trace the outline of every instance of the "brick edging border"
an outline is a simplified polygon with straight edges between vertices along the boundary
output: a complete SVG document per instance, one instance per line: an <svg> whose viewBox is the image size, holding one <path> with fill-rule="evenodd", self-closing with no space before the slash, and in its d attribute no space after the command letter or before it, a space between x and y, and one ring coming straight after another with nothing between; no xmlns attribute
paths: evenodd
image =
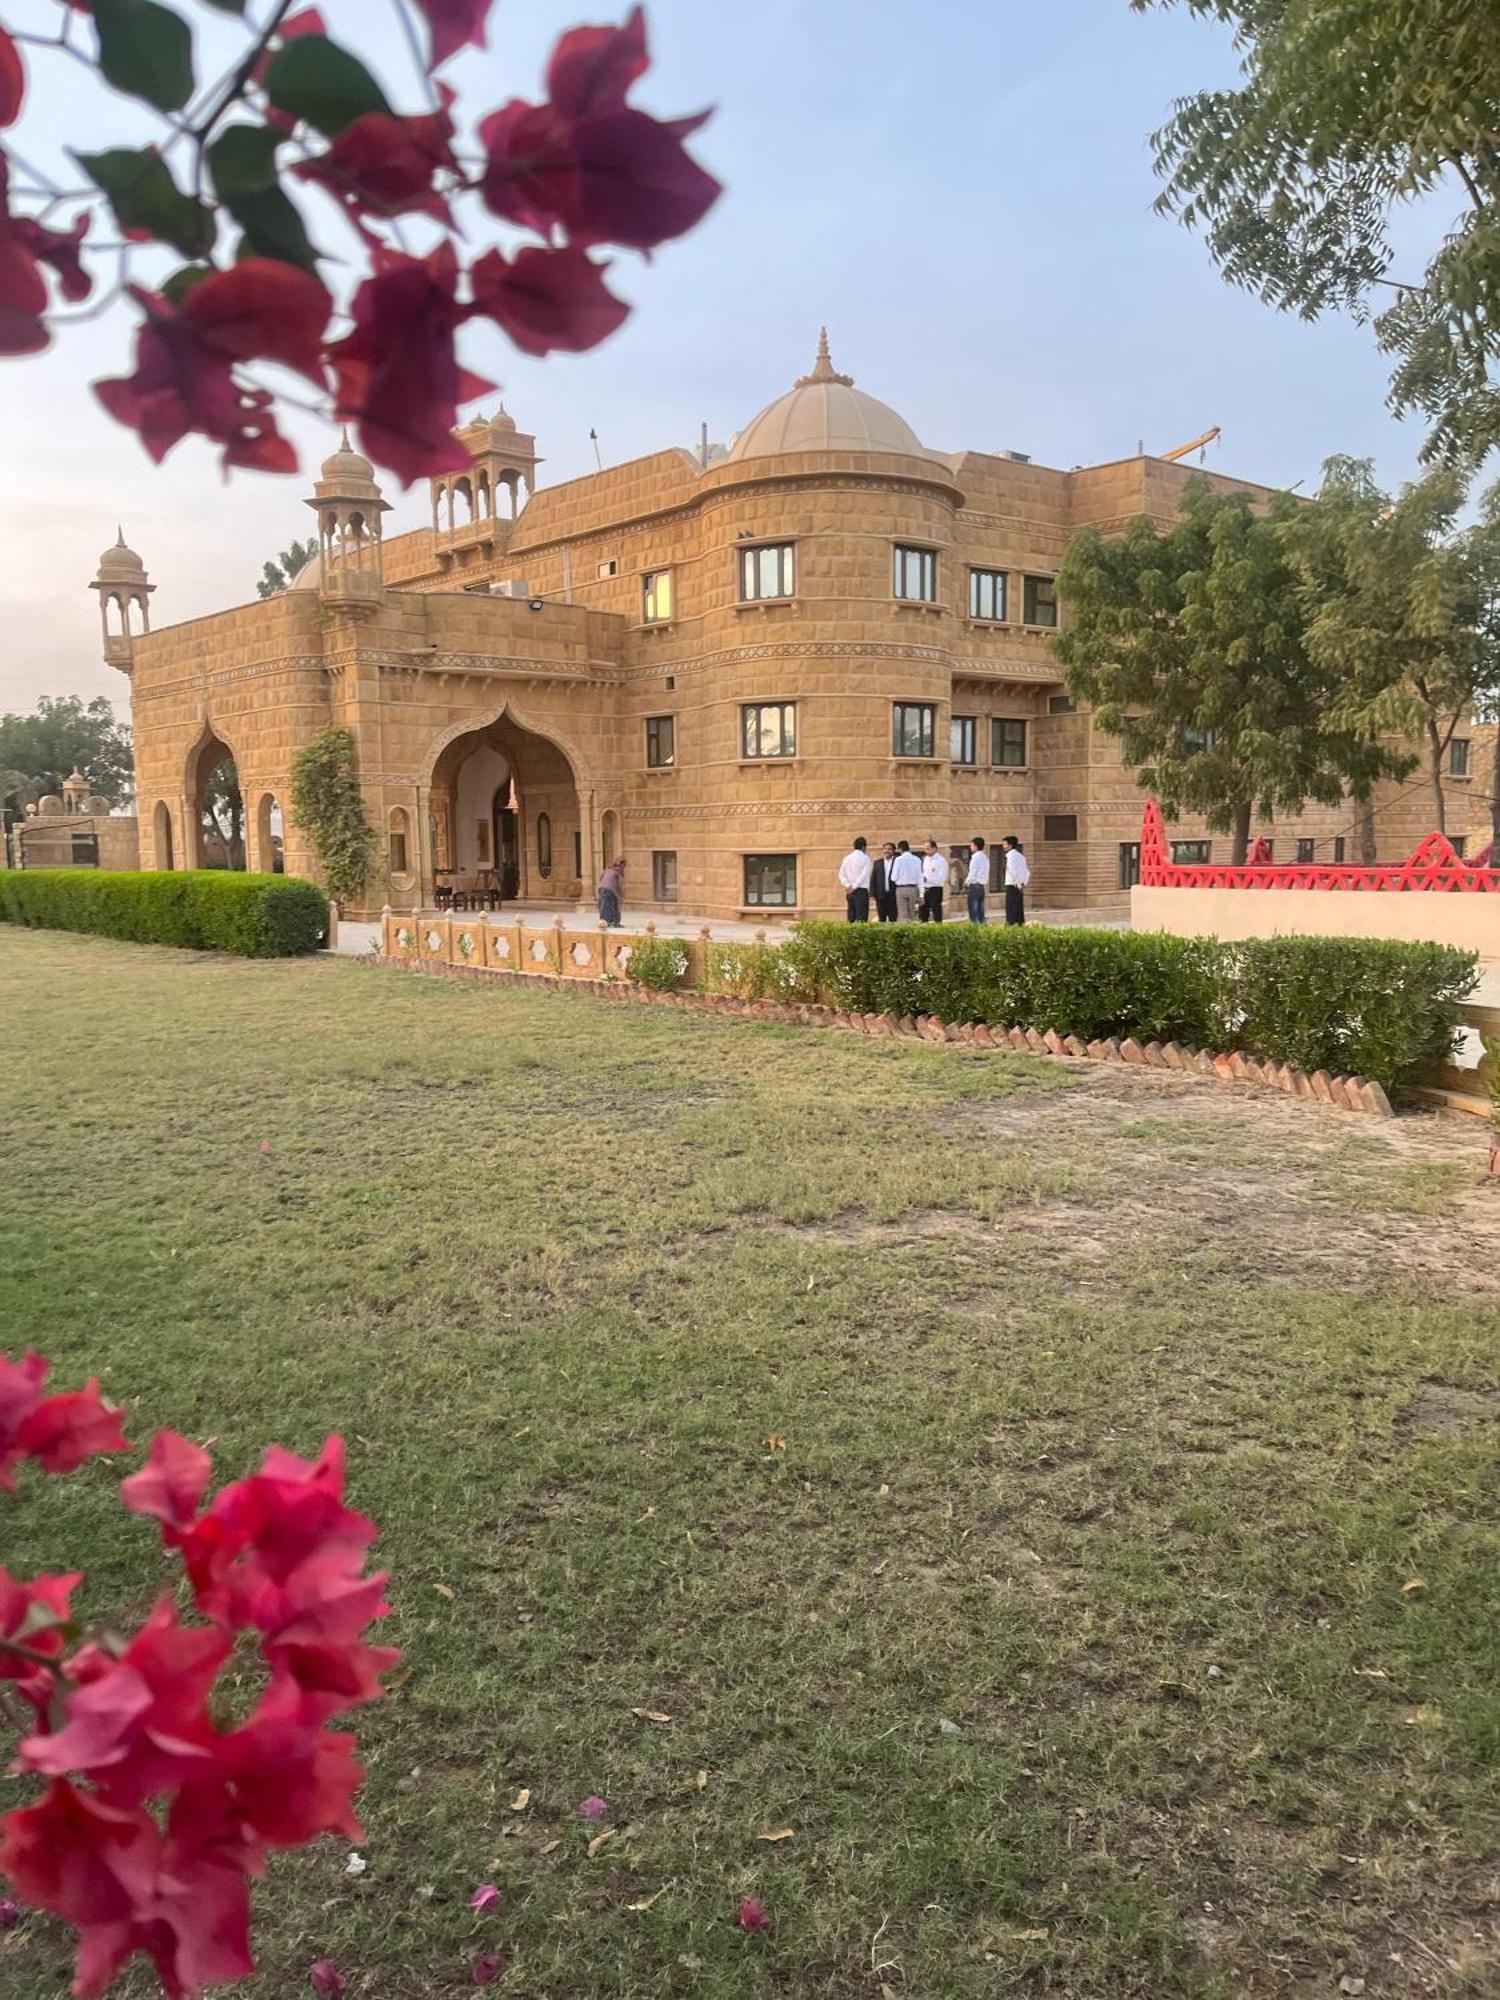
<svg viewBox="0 0 1500 2000"><path fill-rule="evenodd" d="M441 960L371 954L350 955L350 963L394 967L439 976L503 983L778 1023L1020 1052L1037 1056L1108 1062L1181 1073L1224 1083L1246 1083L1342 1110L1387 1118L1397 1115L1384 1088L1376 1081L1319 1070L1310 1074L1292 1066L1251 1058L1238 1051L1218 1053L1127 1037L1085 1042L1073 1035L989 1023L946 1023L933 1015L855 1014L820 1005L748 1000L693 991L652 989L629 981L586 980L551 974L451 964Z"/></svg>

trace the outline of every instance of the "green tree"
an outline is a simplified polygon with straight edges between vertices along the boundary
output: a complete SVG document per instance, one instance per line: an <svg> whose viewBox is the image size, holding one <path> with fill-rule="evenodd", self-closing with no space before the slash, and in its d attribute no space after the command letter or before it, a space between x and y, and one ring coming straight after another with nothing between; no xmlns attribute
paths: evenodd
<svg viewBox="0 0 1500 2000"><path fill-rule="evenodd" d="M358 775L356 745L350 731L329 727L300 750L293 760L291 779L291 819L308 834L321 867L329 895L342 906L357 902L365 888L376 838L367 818Z"/></svg>
<svg viewBox="0 0 1500 2000"><path fill-rule="evenodd" d="M33 713L9 713L0 718L0 806L17 813L47 794L60 792L65 778L76 769L87 777L92 791L115 807L128 801L134 785L130 730L118 721L108 700L98 696L86 703L76 696L42 697Z"/></svg>
<svg viewBox="0 0 1500 2000"><path fill-rule="evenodd" d="M1376 484L1370 460L1328 460L1317 498L1287 516L1282 531L1303 607L1307 651L1336 687L1330 714L1332 727L1352 730L1366 742L1402 740L1419 744L1437 829L1447 831L1445 768L1455 732L1500 695L1500 488L1486 495L1476 522L1461 530L1458 524L1469 502L1468 483L1459 473L1439 469L1408 485L1393 499Z"/></svg>
<svg viewBox="0 0 1500 2000"><path fill-rule="evenodd" d="M265 563L257 590L259 598L263 600L270 598L289 588L301 571L318 553L318 542L310 538L304 542L294 540L278 557Z"/></svg>
<svg viewBox="0 0 1500 2000"><path fill-rule="evenodd" d="M1131 0L1136 10L1180 5L1230 24L1242 57L1242 87L1200 92L1182 101L1152 142L1167 185L1159 206L1201 231L1226 278L1310 319L1334 308L1373 318L1379 345L1395 360L1391 397L1395 409L1422 411L1431 423L1426 455L1445 462L1478 461L1500 438L1500 9L1493 0ZM1408 266L1397 226L1413 200L1426 195L1458 212L1422 272Z"/></svg>
<svg viewBox="0 0 1500 2000"><path fill-rule="evenodd" d="M1107 540L1091 527L1074 537L1058 580L1069 618L1054 642L1073 694L1091 704L1097 725L1120 740L1125 761L1170 816L1200 812L1215 831L1232 833L1235 862L1247 853L1252 817L1295 814L1311 799L1326 804L1367 796L1375 779L1404 765L1384 743L1332 722L1335 684L1304 647L1302 604L1284 546L1284 523L1297 504L1283 494L1264 514L1254 511L1246 494L1216 494L1204 479L1186 489L1180 518L1165 531L1142 517L1121 537Z"/></svg>

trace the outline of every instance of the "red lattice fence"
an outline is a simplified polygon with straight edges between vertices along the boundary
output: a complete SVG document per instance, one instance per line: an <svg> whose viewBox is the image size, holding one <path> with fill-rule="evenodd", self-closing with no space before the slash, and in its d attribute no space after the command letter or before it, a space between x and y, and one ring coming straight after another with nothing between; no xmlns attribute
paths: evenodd
<svg viewBox="0 0 1500 2000"><path fill-rule="evenodd" d="M1303 889L1384 892L1396 891L1461 892L1500 895L1500 867L1485 865L1489 853L1466 862L1442 833L1429 834L1406 861L1392 864L1179 864L1172 861L1161 810L1154 798L1146 803L1143 820L1139 878L1144 887L1258 889Z"/></svg>

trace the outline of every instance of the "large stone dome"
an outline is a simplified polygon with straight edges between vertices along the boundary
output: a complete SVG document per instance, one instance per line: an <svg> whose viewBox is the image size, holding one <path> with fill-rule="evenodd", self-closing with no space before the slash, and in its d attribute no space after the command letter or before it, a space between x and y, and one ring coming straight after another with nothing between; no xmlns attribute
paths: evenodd
<svg viewBox="0 0 1500 2000"><path fill-rule="evenodd" d="M930 457L910 425L893 408L854 387L852 378L833 369L826 329L822 331L813 372L799 379L793 389L759 413L737 437L728 455L731 461L799 452L835 452L866 451Z"/></svg>

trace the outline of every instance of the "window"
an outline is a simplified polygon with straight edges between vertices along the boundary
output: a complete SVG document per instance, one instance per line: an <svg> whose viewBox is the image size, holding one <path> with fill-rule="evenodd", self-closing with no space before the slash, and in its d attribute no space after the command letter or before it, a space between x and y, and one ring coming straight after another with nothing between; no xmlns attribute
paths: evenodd
<svg viewBox="0 0 1500 2000"><path fill-rule="evenodd" d="M935 602L937 597L937 554L932 550L897 544L894 550L894 595L898 600L909 601Z"/></svg>
<svg viewBox="0 0 1500 2000"><path fill-rule="evenodd" d="M1463 835L1450 836L1450 843L1456 856L1461 859L1466 857L1468 835Z"/></svg>
<svg viewBox="0 0 1500 2000"><path fill-rule="evenodd" d="M1300 837L1295 842L1295 859L1298 864L1312 864L1315 860L1316 844L1315 839Z"/></svg>
<svg viewBox="0 0 1500 2000"><path fill-rule="evenodd" d="M1183 728L1181 739L1183 750L1190 753L1200 753L1209 751L1216 747L1217 739L1217 731L1211 728L1190 727Z"/></svg>
<svg viewBox="0 0 1500 2000"><path fill-rule="evenodd" d="M742 709L742 754L746 759L759 758L792 757L796 755L796 705L790 702L746 704Z"/></svg>
<svg viewBox="0 0 1500 2000"><path fill-rule="evenodd" d="M953 763L971 766L977 764L977 724L975 716L955 716L950 720L950 758Z"/></svg>
<svg viewBox="0 0 1500 2000"><path fill-rule="evenodd" d="M1053 695L1048 698L1048 713L1052 715L1061 715L1074 713L1076 709L1076 702L1070 695Z"/></svg>
<svg viewBox="0 0 1500 2000"><path fill-rule="evenodd" d="M744 863L745 906L758 907L794 907L797 899L797 856L788 854L746 856Z"/></svg>
<svg viewBox="0 0 1500 2000"><path fill-rule="evenodd" d="M925 703L895 703L893 707L893 756L933 758L935 711L934 705Z"/></svg>
<svg viewBox="0 0 1500 2000"><path fill-rule="evenodd" d="M536 830L538 873L544 879L549 878L552 871L553 851L550 815L544 812L538 815Z"/></svg>
<svg viewBox="0 0 1500 2000"><path fill-rule="evenodd" d="M985 569L970 568L969 614L972 619L987 622L1004 622L1007 616L1007 577L1005 572Z"/></svg>
<svg viewBox="0 0 1500 2000"><path fill-rule="evenodd" d="M403 808L395 808L391 812L388 833L388 863L390 873L395 876L405 876L408 872L408 816Z"/></svg>
<svg viewBox="0 0 1500 2000"><path fill-rule="evenodd" d="M487 817L475 822L475 848L477 864L481 867L489 867L491 862L490 848L492 828L491 820Z"/></svg>
<svg viewBox="0 0 1500 2000"><path fill-rule="evenodd" d="M649 623L670 621L673 615L673 575L670 569L644 573L642 580L644 622Z"/></svg>
<svg viewBox="0 0 1500 2000"><path fill-rule="evenodd" d="M1333 861L1335 865L1343 864L1346 859L1346 837L1341 835L1335 837L1333 841Z"/></svg>
<svg viewBox="0 0 1500 2000"><path fill-rule="evenodd" d="M1118 877L1120 890L1128 890L1140 884L1141 869L1141 846L1139 842L1119 843L1118 858Z"/></svg>
<svg viewBox="0 0 1500 2000"><path fill-rule="evenodd" d="M645 722L646 762L648 769L663 769L672 767L675 762L675 716L666 715L648 717Z"/></svg>
<svg viewBox="0 0 1500 2000"><path fill-rule="evenodd" d="M1185 866L1209 864L1211 857L1211 842L1204 840L1181 840L1171 842L1171 855L1173 864Z"/></svg>
<svg viewBox="0 0 1500 2000"><path fill-rule="evenodd" d="M676 684L675 675L666 675L664 682L665 690L669 692L675 691Z"/></svg>
<svg viewBox="0 0 1500 2000"><path fill-rule="evenodd" d="M1055 578L1028 575L1023 580L1023 617L1025 625L1057 627L1058 619Z"/></svg>
<svg viewBox="0 0 1500 2000"><path fill-rule="evenodd" d="M1027 761L1027 724L1024 719L1010 718L993 718L992 726L991 762L993 766L1005 768L1024 768Z"/></svg>
<svg viewBox="0 0 1500 2000"><path fill-rule="evenodd" d="M1455 778L1467 778L1470 774L1470 740L1455 738L1450 741L1449 760L1449 774Z"/></svg>
<svg viewBox="0 0 1500 2000"><path fill-rule="evenodd" d="M99 860L99 844L97 834L75 832L70 835L71 865L85 867L97 867Z"/></svg>
<svg viewBox="0 0 1500 2000"><path fill-rule="evenodd" d="M583 872L583 858L582 835L581 829L575 829L573 835L574 875L581 879Z"/></svg>
<svg viewBox="0 0 1500 2000"><path fill-rule="evenodd" d="M1075 842L1078 838L1078 823L1076 815L1049 815L1044 816L1044 840L1051 842Z"/></svg>
<svg viewBox="0 0 1500 2000"><path fill-rule="evenodd" d="M601 580L615 577L618 573L618 559L607 559L597 564L597 577Z"/></svg>
<svg viewBox="0 0 1500 2000"><path fill-rule="evenodd" d="M676 901L678 893L677 884L677 855L675 851L655 851L652 855L652 898L657 901Z"/></svg>
<svg viewBox="0 0 1500 2000"><path fill-rule="evenodd" d="M740 550L740 593L742 600L749 601L792 597L794 593L794 546L790 542Z"/></svg>

